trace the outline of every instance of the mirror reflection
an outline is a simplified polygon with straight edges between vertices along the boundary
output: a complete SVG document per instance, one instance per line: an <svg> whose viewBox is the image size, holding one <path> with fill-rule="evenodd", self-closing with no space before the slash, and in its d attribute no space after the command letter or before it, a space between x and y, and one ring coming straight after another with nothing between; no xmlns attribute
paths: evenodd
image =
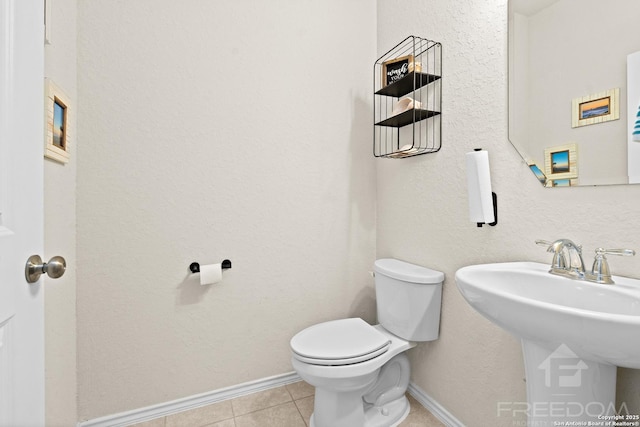
<svg viewBox="0 0 640 427"><path fill-rule="evenodd" d="M636 0L616 0L608 2L589 0L509 0L509 138L538 179L545 187L640 183L640 37L637 32L640 21L640 2Z"/></svg>

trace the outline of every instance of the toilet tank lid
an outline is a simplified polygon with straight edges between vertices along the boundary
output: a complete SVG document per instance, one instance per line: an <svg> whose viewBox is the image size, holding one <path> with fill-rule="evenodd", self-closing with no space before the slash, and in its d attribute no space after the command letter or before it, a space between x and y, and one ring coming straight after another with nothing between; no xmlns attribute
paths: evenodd
<svg viewBox="0 0 640 427"><path fill-rule="evenodd" d="M374 270L376 274L382 274L391 278L413 283L426 284L436 284L444 282L444 273L424 267L412 264L402 261L388 258L376 260L374 264Z"/></svg>

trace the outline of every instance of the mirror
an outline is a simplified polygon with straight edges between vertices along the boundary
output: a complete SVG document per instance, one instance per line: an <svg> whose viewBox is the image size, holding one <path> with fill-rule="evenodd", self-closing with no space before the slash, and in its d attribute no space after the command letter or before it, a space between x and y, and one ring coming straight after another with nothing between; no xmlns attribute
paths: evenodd
<svg viewBox="0 0 640 427"><path fill-rule="evenodd" d="M616 0L607 2L591 0L509 0L509 139L545 187L640 183L640 38L637 33L640 20L640 0Z"/></svg>

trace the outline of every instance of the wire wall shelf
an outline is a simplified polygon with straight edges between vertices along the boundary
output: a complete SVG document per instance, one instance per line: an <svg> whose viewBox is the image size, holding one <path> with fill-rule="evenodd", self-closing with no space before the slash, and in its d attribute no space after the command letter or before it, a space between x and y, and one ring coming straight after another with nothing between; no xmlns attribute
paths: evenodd
<svg viewBox="0 0 640 427"><path fill-rule="evenodd" d="M439 151L441 147L442 67L442 48L441 43L414 36L409 36L377 60L374 65L374 157L405 158Z"/></svg>

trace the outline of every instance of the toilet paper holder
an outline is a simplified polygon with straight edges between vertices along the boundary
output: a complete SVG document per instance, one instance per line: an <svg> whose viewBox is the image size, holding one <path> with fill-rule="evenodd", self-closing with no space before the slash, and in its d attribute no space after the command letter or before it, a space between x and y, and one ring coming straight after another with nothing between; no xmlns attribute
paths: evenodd
<svg viewBox="0 0 640 427"><path fill-rule="evenodd" d="M200 264L197 262L192 262L189 267L190 271L195 274L200 272ZM232 268L232 264L230 260L226 259L222 261L221 266L223 270Z"/></svg>

